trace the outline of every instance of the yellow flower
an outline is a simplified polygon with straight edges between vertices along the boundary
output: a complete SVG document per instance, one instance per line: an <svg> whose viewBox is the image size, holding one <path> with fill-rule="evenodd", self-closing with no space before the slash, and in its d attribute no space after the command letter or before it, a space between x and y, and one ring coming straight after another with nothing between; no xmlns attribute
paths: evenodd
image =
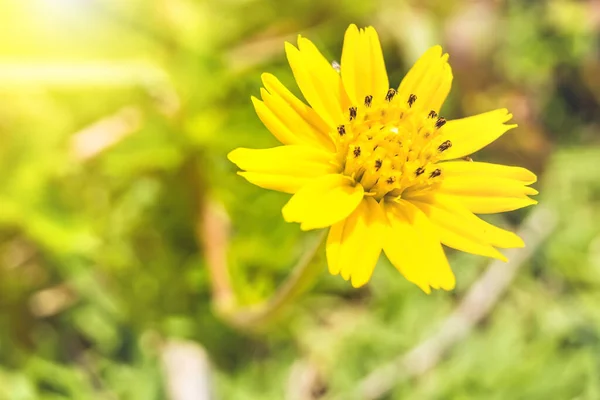
<svg viewBox="0 0 600 400"><path fill-rule="evenodd" d="M425 52L404 78L398 89L390 88L378 35L372 27L361 29L352 24L346 31L341 59L341 72L336 71L309 39L298 37L298 48L286 42L285 51L296 81L309 106L296 97L272 74L262 74L261 100L252 98L258 117L284 146L258 150L239 148L229 153L228 158L244 171L238 174L260 187L294 194L282 211L287 222L299 222L303 231L329 227L326 252L329 269L358 287L369 281L382 249L391 262L405 277L427 293L433 288L451 290L455 285L455 278L440 244L466 252L506 260L497 248L523 247L524 243L517 235L489 224L475 215L509 211L537 203L527 196L537 194L536 190L526 185L536 182L536 176L524 168L470 161L466 156L486 146L517 125L505 125L512 117L505 108L466 118L448 121L437 114L449 92L453 78L447 55L438 45Z"/></svg>

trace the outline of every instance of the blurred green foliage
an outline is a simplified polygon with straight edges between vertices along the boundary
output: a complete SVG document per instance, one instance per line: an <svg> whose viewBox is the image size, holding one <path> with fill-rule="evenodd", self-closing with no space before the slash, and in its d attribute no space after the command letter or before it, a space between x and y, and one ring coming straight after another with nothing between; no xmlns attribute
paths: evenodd
<svg viewBox="0 0 600 400"><path fill-rule="evenodd" d="M432 371L420 379L396 386L388 399L599 399L600 392L600 176L596 171L600 153L597 111L600 99L599 10L595 1L558 0L475 2L464 0L333 2L254 0L128 0L12 0L0 2L0 400L59 399L166 399L168 375L161 359L166 341L188 339L209 352L217 399L284 399L293 367L299 359L318 366L325 392L351 397L357 381L373 369L407 351L437 329L487 263L480 257L449 253L459 283L455 292L426 295L403 279L382 257L370 287L358 290L325 272L312 293L290 309L286 319L269 331L258 334L233 329L214 315L210 277L198 232L205 202L223 203L232 223L228 259L233 288L240 304L253 304L268 297L285 277L310 236L282 220L279 211L289 196L256 188L237 176L225 154L237 146L264 148L276 143L254 114L249 97L259 92L261 71L269 71L294 88L282 45L301 33L314 40L327 57L338 60L344 31L349 23L373 24L380 33L392 82L398 82L420 52L438 42L450 52L456 82L444 114L457 117L507 106L521 125L475 158L527 166L540 175L540 201L559 217L559 228L529 261L491 316ZM517 225L530 210L522 210L495 222Z"/></svg>

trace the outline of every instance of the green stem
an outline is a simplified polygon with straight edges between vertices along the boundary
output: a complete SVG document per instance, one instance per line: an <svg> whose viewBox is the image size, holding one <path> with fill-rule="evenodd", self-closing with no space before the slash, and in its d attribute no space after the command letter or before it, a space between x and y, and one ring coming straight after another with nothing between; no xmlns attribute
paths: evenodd
<svg viewBox="0 0 600 400"><path fill-rule="evenodd" d="M292 303L300 295L312 287L317 276L321 275L324 263L323 261L325 244L326 232L322 232L315 244L308 248L294 268L292 272L271 297L264 302L257 305L244 308L233 308L217 310L224 319L233 325L237 327L250 330L267 326L278 317L288 304Z"/></svg>

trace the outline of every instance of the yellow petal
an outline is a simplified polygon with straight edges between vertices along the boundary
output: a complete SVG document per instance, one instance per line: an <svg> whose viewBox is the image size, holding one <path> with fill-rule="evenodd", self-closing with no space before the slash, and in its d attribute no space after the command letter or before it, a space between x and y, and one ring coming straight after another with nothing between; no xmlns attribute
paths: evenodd
<svg viewBox="0 0 600 400"><path fill-rule="evenodd" d="M447 246L458 250L474 254L495 258L503 261L507 261L506 257L488 243L483 235L479 231L479 225L471 223L468 219L459 214L451 212L437 205L413 200L410 202L420 209L429 219L435 227L442 243Z"/></svg>
<svg viewBox="0 0 600 400"><path fill-rule="evenodd" d="M250 97L255 108L255 110L259 118L271 133L283 144L287 144L292 145L296 144L300 145L304 143L278 118L264 102L254 97Z"/></svg>
<svg viewBox="0 0 600 400"><path fill-rule="evenodd" d="M490 214L511 211L537 204L537 201L527 197L523 198L505 197L464 196L455 195L449 195L454 201L458 202L464 206L470 211L477 214Z"/></svg>
<svg viewBox="0 0 600 400"><path fill-rule="evenodd" d="M390 227L388 235L384 243L384 251L390 261L409 281L414 283L427 293L431 293L429 288L451 290L455 287L455 279L441 245L436 231L426 216L417 208L409 202L401 200L397 202L385 203L385 211Z"/></svg>
<svg viewBox="0 0 600 400"><path fill-rule="evenodd" d="M536 195L539 191L525 185L520 181L492 176L467 175L463 176L444 176L437 189L444 194L448 194L464 196L503 197L526 198L527 195Z"/></svg>
<svg viewBox="0 0 600 400"><path fill-rule="evenodd" d="M369 281L379 257L383 244L386 225L386 220L381 207L372 197L363 199L357 208L348 217L332 226L328 235L326 253L330 273L336 275L341 272L343 279L350 279L353 287L360 287Z"/></svg>
<svg viewBox="0 0 600 400"><path fill-rule="evenodd" d="M424 53L407 74L402 81L399 87L398 92L400 99L407 100L412 93L418 98L412 107L426 110L432 110L438 112L445 100L450 90L453 78L451 67L448 63L448 54L442 54L442 50L441 46L434 46Z"/></svg>
<svg viewBox="0 0 600 400"><path fill-rule="evenodd" d="M520 248L526 246L521 238L514 233L495 226L479 218L459 202L455 200L453 196L448 196L437 193L411 193L413 194L402 194L409 201L416 201L433 205L446 211L449 213L454 214L465 220L465 225L470 226L482 240L493 246L501 248Z"/></svg>
<svg viewBox="0 0 600 400"><path fill-rule="evenodd" d="M285 46L287 57L297 83L302 93L308 102L324 121L333 129L346 121L344 109L348 102L339 74L333 69L331 65L308 39L299 37L298 41L299 49L286 42Z"/></svg>
<svg viewBox="0 0 600 400"><path fill-rule="evenodd" d="M315 178L328 174L335 173L339 168L333 161L332 154L324 150L314 147L294 145L290 145L267 149L252 149L238 148L228 154L228 159L240 168L249 171L238 173L255 185L268 189L291 193L295 193L303 186L310 182Z"/></svg>
<svg viewBox="0 0 600 400"><path fill-rule="evenodd" d="M370 95L373 96L373 102L384 102L386 94L389 88L389 83L384 60L378 35L373 27L369 27L359 30L356 25L352 24L347 30L345 35L341 61L341 75L344 86L349 97L352 103L357 106L363 104L366 96Z"/></svg>
<svg viewBox="0 0 600 400"><path fill-rule="evenodd" d="M335 160L335 154L314 147L293 145L264 149L253 149L239 148L232 151L228 154L228 159L235 164L241 169L253 172L258 172L283 175L305 177L315 177L336 172L340 167L332 162Z"/></svg>
<svg viewBox="0 0 600 400"><path fill-rule="evenodd" d="M531 184L537 181L536 175L530 171L521 167L509 166L480 162L457 161L456 161L439 164L443 172L444 177L484 176L490 176L500 178L504 178L519 181L527 185Z"/></svg>
<svg viewBox="0 0 600 400"><path fill-rule="evenodd" d="M329 129L325 123L320 119L314 110L307 106L299 100L277 80L277 78L269 74L263 74L263 79L266 89L261 89L261 96L265 104L270 110L289 130L296 137L298 142L302 143L327 148L325 149L335 150L335 146L329 135Z"/></svg>
<svg viewBox="0 0 600 400"><path fill-rule="evenodd" d="M523 182L504 178L479 176L475 175L471 176L467 175L465 176L456 176L444 177L441 183L436 186L436 191L441 194L451 196L456 201L462 204L473 213L482 214L510 211L538 203L534 200L530 199L527 195L534 195L538 193L535 189L524 185Z"/></svg>
<svg viewBox="0 0 600 400"><path fill-rule="evenodd" d="M261 74L261 76L264 87L273 95L276 95L280 97L285 101L304 119L316 130L326 135L330 128L313 109L300 100L288 89L273 75L268 73Z"/></svg>
<svg viewBox="0 0 600 400"><path fill-rule="evenodd" d="M284 219L288 222L300 222L302 230L318 229L330 226L342 220L354 211L364 196L364 191L362 186L349 177L338 174L331 174L317 178L299 190L284 207L282 211Z"/></svg>
<svg viewBox="0 0 600 400"><path fill-rule="evenodd" d="M465 208L464 210L474 217L473 222L479 225L479 231L482 232L482 237L493 246L501 248L521 248L525 247L525 244L521 238L516 234L493 225L472 214Z"/></svg>
<svg viewBox="0 0 600 400"><path fill-rule="evenodd" d="M452 147L442 153L443 159L448 160L463 157L471 154L481 149L494 141L507 131L517 126L516 124L510 125L505 125L506 122L512 119L512 115L505 108L496 110L461 119L448 121L442 129L442 134L444 138L451 141Z"/></svg>
<svg viewBox="0 0 600 400"><path fill-rule="evenodd" d="M314 180L314 178L308 177L292 177L288 175L273 174L252 172L238 172L238 175L242 176L251 183L263 188L293 194Z"/></svg>

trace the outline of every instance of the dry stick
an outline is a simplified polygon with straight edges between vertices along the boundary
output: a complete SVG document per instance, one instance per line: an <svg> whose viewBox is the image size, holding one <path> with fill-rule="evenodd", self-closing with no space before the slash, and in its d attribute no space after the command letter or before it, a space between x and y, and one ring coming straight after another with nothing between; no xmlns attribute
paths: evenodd
<svg viewBox="0 0 600 400"><path fill-rule="evenodd" d="M227 213L221 205L206 199L202 199L199 209L200 218L198 218L196 226L196 236L202 249L203 249L209 270L210 283L212 287L212 295L213 303L217 310L224 309L228 309L235 304L235 295L232 288L231 279L227 265L227 252L230 230L230 223Z"/></svg>
<svg viewBox="0 0 600 400"><path fill-rule="evenodd" d="M170 400L211 400L215 398L213 391L212 374L209 358L205 350L200 346L194 342L171 339L164 346L161 352L162 363L166 386L166 391Z"/></svg>
<svg viewBox="0 0 600 400"><path fill-rule="evenodd" d="M491 310L516 275L518 270L534 253L555 228L557 224L557 218L555 213L546 208L538 206L527 219L519 230L519 234L528 245L522 249L513 249L506 252L510 260L506 263L494 260L483 275L470 289L459 306L443 323L438 332L395 360L376 369L359 382L357 392L362 399L374 400L380 398L400 383L412 378L422 375L434 367L451 347L467 336L477 323L483 319Z"/></svg>
<svg viewBox="0 0 600 400"><path fill-rule="evenodd" d="M82 162L87 161L99 155L120 142L130 135L139 130L142 124L142 111L137 106L129 106L123 108L114 114L106 116L81 130L72 136L70 142L70 151L72 155L77 161Z"/></svg>

